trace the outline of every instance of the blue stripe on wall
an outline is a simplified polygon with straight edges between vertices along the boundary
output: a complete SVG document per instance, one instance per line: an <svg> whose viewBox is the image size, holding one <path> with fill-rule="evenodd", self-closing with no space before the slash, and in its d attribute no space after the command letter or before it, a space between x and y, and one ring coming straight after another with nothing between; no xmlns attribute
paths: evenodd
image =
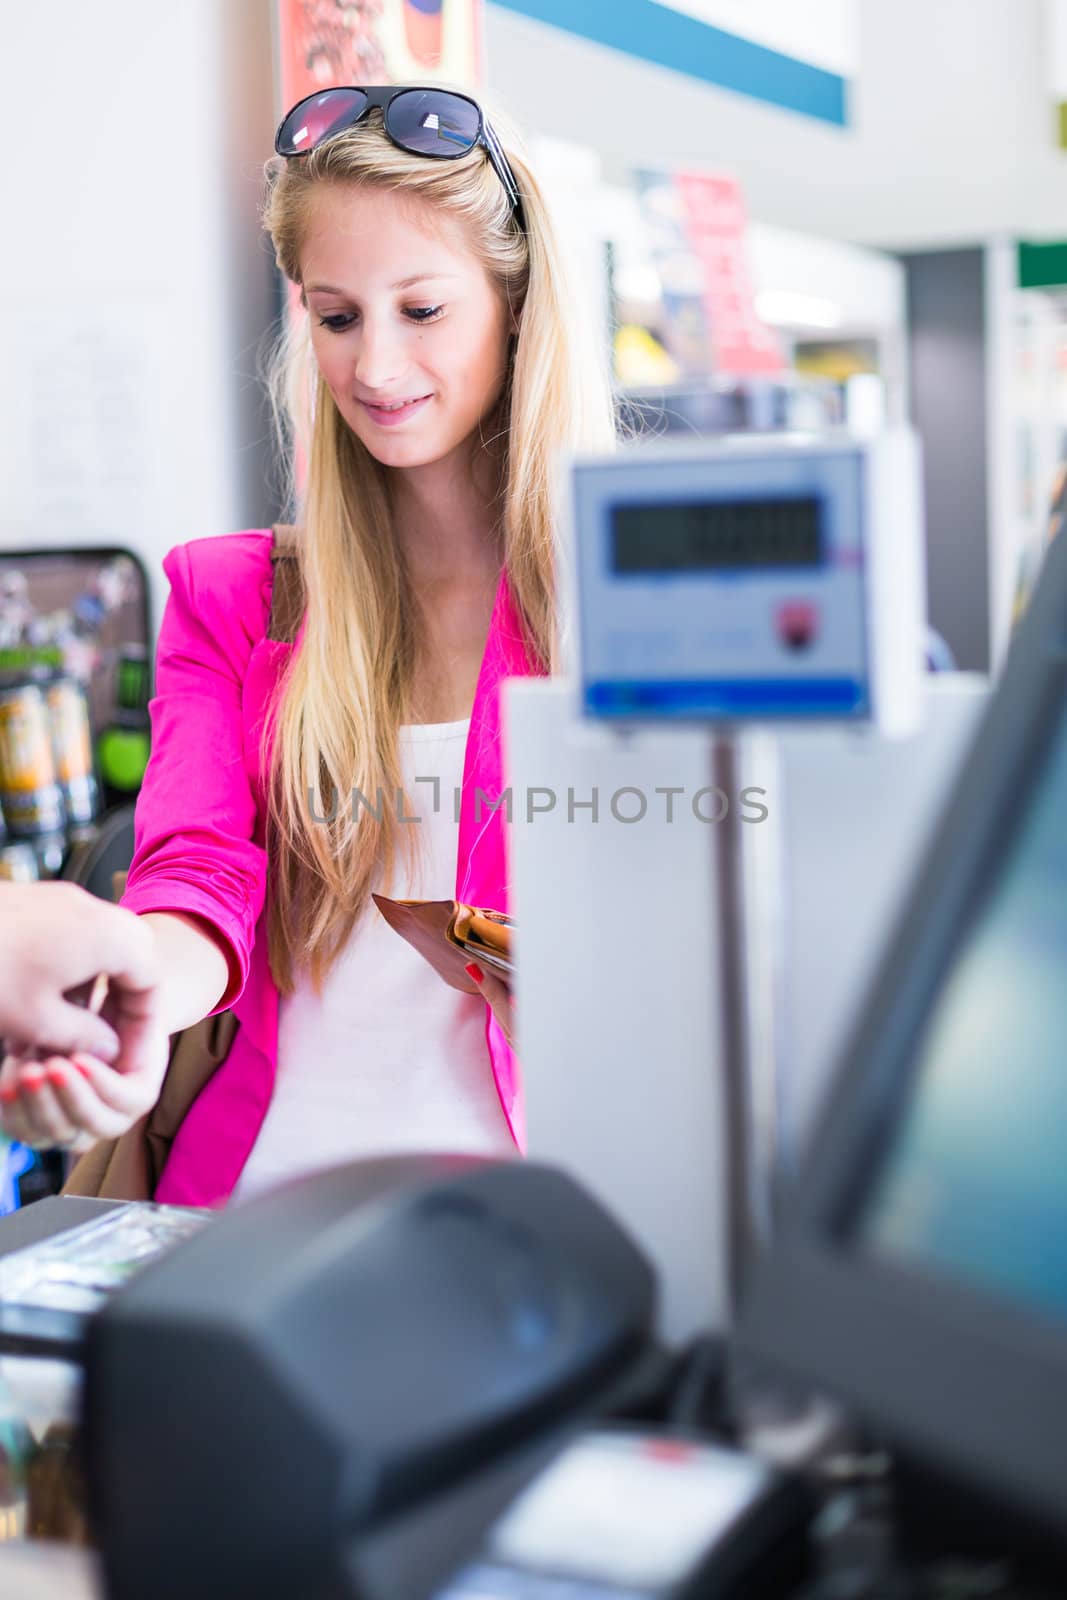
<svg viewBox="0 0 1067 1600"><path fill-rule="evenodd" d="M637 57L711 83L839 126L847 125L846 80L837 74L806 63L647 0L491 0L497 6L546 23Z"/></svg>

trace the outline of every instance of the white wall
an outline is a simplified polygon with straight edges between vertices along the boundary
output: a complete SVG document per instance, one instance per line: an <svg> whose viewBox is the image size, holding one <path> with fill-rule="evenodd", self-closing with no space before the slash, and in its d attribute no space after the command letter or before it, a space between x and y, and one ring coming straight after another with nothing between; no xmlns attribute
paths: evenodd
<svg viewBox="0 0 1067 1600"><path fill-rule="evenodd" d="M490 0L486 35L488 74L491 90L527 129L591 144L602 152L607 180L622 180L631 165L708 165L734 171L743 182L750 216L761 221L855 241L904 247L976 239L997 231L1060 235L1067 219L1067 157L1054 149L1046 9L1038 0L859 0L859 75L852 103L853 126L842 131L658 68L503 10Z"/></svg>
<svg viewBox="0 0 1067 1600"><path fill-rule="evenodd" d="M260 523L269 515L261 405L254 379L256 341L273 316L273 265L256 223L261 163L271 150L274 121L269 0L181 0L181 4L145 5L142 0L53 0L46 22L34 7L4 6L0 19L0 83L9 137L2 169L6 248L0 255L0 292L6 311L0 403L0 540L4 545L111 542L133 545L154 571L169 546L192 537ZM41 30L58 43L41 66ZM166 586L160 576L155 583L156 618Z"/></svg>

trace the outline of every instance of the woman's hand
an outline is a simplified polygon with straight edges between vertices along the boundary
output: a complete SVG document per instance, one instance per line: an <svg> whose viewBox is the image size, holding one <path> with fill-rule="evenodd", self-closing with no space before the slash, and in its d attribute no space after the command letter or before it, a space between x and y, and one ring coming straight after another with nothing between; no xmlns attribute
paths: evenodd
<svg viewBox="0 0 1067 1600"><path fill-rule="evenodd" d="M81 1152L100 1140L118 1137L152 1109L158 1098L169 1061L169 1036L208 1014L227 986L229 960L217 936L198 918L176 913L153 913L141 918L122 912L140 931L152 956L151 981L139 986L129 974L110 984L99 1018L92 1018L119 1047L112 1065L77 1045L58 1050L51 1039L10 1034L0 1064L0 1129L19 1142L40 1147L56 1146ZM71 1006L78 1018L92 1015Z"/></svg>
<svg viewBox="0 0 1067 1600"><path fill-rule="evenodd" d="M514 1003L507 985L490 970L471 962L464 968L483 994L504 1034L509 1047L515 1049L515 1030Z"/></svg>
<svg viewBox="0 0 1067 1600"><path fill-rule="evenodd" d="M169 1038L157 1021L146 1021L122 1053L121 1064L113 1067L89 1055L32 1057L8 1054L0 1067L0 1126L10 1137L34 1148L58 1147L78 1152L86 1150L100 1140L119 1137L152 1108L158 1098L169 1057Z"/></svg>

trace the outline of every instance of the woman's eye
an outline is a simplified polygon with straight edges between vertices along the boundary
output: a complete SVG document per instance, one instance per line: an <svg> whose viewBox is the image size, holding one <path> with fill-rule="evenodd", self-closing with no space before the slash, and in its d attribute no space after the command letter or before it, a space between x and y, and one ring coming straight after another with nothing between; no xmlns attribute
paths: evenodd
<svg viewBox="0 0 1067 1600"><path fill-rule="evenodd" d="M408 307L406 313L410 319L419 322L426 322L436 319L443 311L443 306L436 306Z"/></svg>
<svg viewBox="0 0 1067 1600"><path fill-rule="evenodd" d="M352 321L352 314L340 313L319 317L319 325L335 332L341 332L346 330Z"/></svg>

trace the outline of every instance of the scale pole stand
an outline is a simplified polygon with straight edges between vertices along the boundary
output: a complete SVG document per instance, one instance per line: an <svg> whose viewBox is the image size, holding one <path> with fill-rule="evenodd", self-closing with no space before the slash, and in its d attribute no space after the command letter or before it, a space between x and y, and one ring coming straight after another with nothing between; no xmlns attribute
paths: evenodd
<svg viewBox="0 0 1067 1600"><path fill-rule="evenodd" d="M713 736L710 745L711 782L730 802L723 820L715 828L715 880L720 970L710 992L720 997L727 1217L725 1230L728 1296L732 1322L752 1257L769 1242L774 1225L776 1188L784 1154L781 1109L781 1009L785 902L781 765L776 739L767 732ZM757 767L765 819L744 818L740 796Z"/></svg>

